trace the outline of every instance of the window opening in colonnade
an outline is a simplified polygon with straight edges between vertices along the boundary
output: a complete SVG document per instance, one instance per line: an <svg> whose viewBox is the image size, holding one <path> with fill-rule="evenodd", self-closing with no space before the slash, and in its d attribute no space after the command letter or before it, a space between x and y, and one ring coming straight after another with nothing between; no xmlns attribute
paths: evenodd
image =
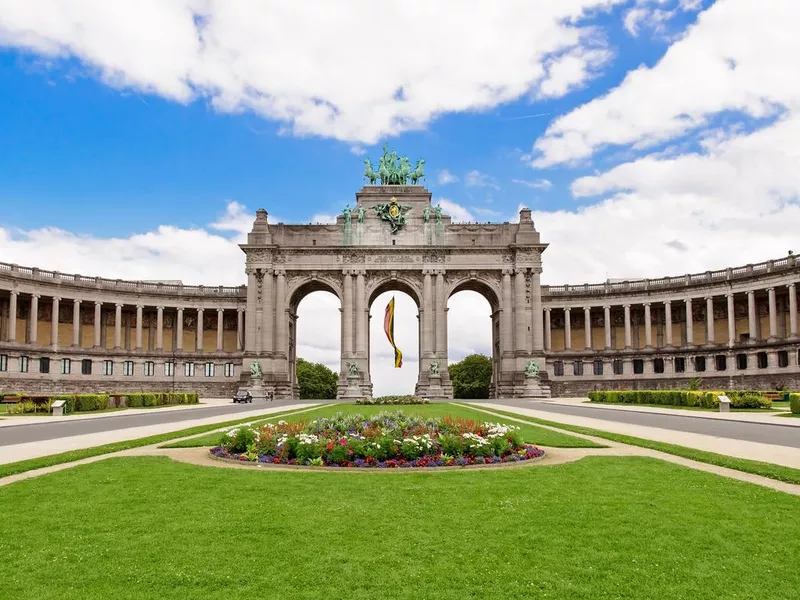
<svg viewBox="0 0 800 600"><path fill-rule="evenodd" d="M419 375L419 325L419 311L416 303L412 297L403 291L389 289L378 294L369 305L369 338L368 345L369 367L373 396L398 395L407 395L414 394ZM393 333L395 346L402 352L402 365L399 369L395 367L395 353L387 337L384 328L387 305L392 298L395 298Z"/></svg>
<svg viewBox="0 0 800 600"><path fill-rule="evenodd" d="M290 311L290 319L287 330L289 335L290 376L293 384L299 386L300 382L297 376L297 363L299 358L313 365L322 364L335 374L340 375L341 329L341 304L339 298L333 293L327 290L309 292L300 298L298 302ZM336 386L316 386L303 388L303 395L308 397L324 395L328 398L336 398ZM311 390L318 389L326 389L331 393L311 393Z"/></svg>
<svg viewBox="0 0 800 600"><path fill-rule="evenodd" d="M451 295L447 304L447 326L448 366L458 363L471 356L478 355L491 365L490 379L485 386L478 386L475 379L480 375L475 372L479 367L478 359L471 359L475 364L470 371L456 377L464 377L464 383L457 383L450 374L455 398L490 398L493 394L493 388L499 372L499 322L493 314L492 305L482 293L468 289L463 289Z"/></svg>

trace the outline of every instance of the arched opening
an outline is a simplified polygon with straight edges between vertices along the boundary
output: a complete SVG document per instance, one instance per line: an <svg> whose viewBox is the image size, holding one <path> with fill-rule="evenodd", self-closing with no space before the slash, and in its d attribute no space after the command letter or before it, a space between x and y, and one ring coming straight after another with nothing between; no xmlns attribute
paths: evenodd
<svg viewBox="0 0 800 600"><path fill-rule="evenodd" d="M419 330L420 324L417 292L410 285L398 280L390 280L374 289L370 296L369 303L369 328L368 365L372 386L373 396L414 394L418 382L420 343ZM395 301L394 318L394 342L402 353L402 367L396 369L394 351L385 333L384 322L387 305L394 296Z"/></svg>
<svg viewBox="0 0 800 600"><path fill-rule="evenodd" d="M448 366L457 363L472 355L485 355L491 362L491 377L488 388L488 397L496 397L496 386L500 371L500 342L499 301L495 293L489 286L477 281L467 281L455 287L448 298L447 307L448 347ZM453 381L454 396L458 397L459 385Z"/></svg>
<svg viewBox="0 0 800 600"><path fill-rule="evenodd" d="M300 388L297 373L297 365L299 357L309 362L322 364L338 375L340 370L341 337L341 302L335 290L321 282L313 281L302 286L295 291L289 306L289 321L288 325L289 341L289 375L294 398L300 398Z"/></svg>

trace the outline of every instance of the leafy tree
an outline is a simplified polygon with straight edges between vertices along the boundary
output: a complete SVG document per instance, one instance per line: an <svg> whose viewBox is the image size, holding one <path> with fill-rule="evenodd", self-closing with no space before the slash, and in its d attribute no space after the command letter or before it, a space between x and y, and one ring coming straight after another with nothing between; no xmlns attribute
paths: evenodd
<svg viewBox="0 0 800 600"><path fill-rule="evenodd" d="M492 376L492 362L490 358L481 354L474 354L466 357L461 361L448 366L448 370L453 387L455 398L468 399L482 399L489 398L489 394Z"/></svg>
<svg viewBox="0 0 800 600"><path fill-rule="evenodd" d="M297 377L300 389L300 399L335 399L337 390L338 379L338 375L323 364L319 363L312 363L298 357L297 362Z"/></svg>

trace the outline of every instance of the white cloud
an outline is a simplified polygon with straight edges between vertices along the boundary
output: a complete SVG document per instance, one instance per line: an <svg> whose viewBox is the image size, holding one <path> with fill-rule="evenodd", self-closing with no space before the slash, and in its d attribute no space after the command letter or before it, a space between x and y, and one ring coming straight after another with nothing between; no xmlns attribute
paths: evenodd
<svg viewBox="0 0 800 600"><path fill-rule="evenodd" d="M591 79L599 74L601 68L611 60L614 54L604 48L588 48L584 46L578 46L568 52L554 58L547 64L547 77L539 86L538 97L543 98L560 97L581 86Z"/></svg>
<svg viewBox="0 0 800 600"><path fill-rule="evenodd" d="M377 3L353 0L348 7L323 0L256 2L212 0L114 0L36 1L0 0L0 43L54 58L78 57L90 73L113 87L137 90L184 103L203 97L222 112L251 111L284 124L283 129L299 135L320 135L350 142L373 143L383 136L424 128L433 117L447 113L486 109L524 97L546 81L553 94L579 84L562 73L548 73L544 64L564 64L559 55L578 56L585 43L594 47L600 34L588 24L594 11L606 9L625 0L564 0L545 2L519 0L496 3L472 0L455 3L399 0ZM411 40L397 56L392 40ZM557 67L586 78L589 71L573 67ZM375 56L392 53L391 68Z"/></svg>
<svg viewBox="0 0 800 600"><path fill-rule="evenodd" d="M474 213L478 215L495 218L502 216L502 212L496 210L480 207L471 206L469 210Z"/></svg>
<svg viewBox="0 0 800 600"><path fill-rule="evenodd" d="M311 218L310 222L313 224L336 224L336 215L332 215L327 213L315 213Z"/></svg>
<svg viewBox="0 0 800 600"><path fill-rule="evenodd" d="M800 36L796 35L795 24L800 21L800 3L790 0L720 0L698 16L697 23L680 39L671 46L661 60L651 68L641 67L629 73L618 87L606 95L595 99L553 122L535 144L533 165L540 167L586 159L605 146L633 145L639 149L680 136L708 124L713 117L725 111L761 118L777 114L780 110L797 111L800 106L800 79L796 77L796 57L800 52Z"/></svg>
<svg viewBox="0 0 800 600"><path fill-rule="evenodd" d="M512 179L512 183L520 184L533 189L544 189L546 190L552 188L553 183L548 180L543 178L543 179L534 180Z"/></svg>
<svg viewBox="0 0 800 600"><path fill-rule="evenodd" d="M444 169L438 172L438 183L441 185L446 185L452 183L458 182L459 178L448 170Z"/></svg>
<svg viewBox="0 0 800 600"><path fill-rule="evenodd" d="M625 13L623 22L626 30L633 36L638 36L643 28L651 29L655 34L663 33L670 20L682 13L698 11L702 6L704 0L636 0L636 5Z"/></svg>
<svg viewBox="0 0 800 600"><path fill-rule="evenodd" d="M499 190L500 188L495 179L487 174L481 172L477 170L472 170L465 175L464 182L467 187L488 187Z"/></svg>
<svg viewBox="0 0 800 600"><path fill-rule="evenodd" d="M474 222L476 220L470 211L466 208L450 200L444 198L440 198L437 203L442 209L445 215L451 216L453 222Z"/></svg>
<svg viewBox="0 0 800 600"><path fill-rule="evenodd" d="M354 145L349 148L351 153L357 156L361 156L365 155L367 151L366 150L363 146L359 145Z"/></svg>

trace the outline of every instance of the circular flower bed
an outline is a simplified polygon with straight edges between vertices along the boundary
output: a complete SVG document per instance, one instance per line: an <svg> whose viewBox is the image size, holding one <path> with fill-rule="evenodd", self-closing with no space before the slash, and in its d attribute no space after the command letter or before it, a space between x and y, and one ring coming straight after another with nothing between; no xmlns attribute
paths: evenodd
<svg viewBox="0 0 800 600"><path fill-rule="evenodd" d="M430 404L430 400L412 395L404 395L402 396L385 396L373 398L364 398L356 400L354 404L363 405L407 405Z"/></svg>
<svg viewBox="0 0 800 600"><path fill-rule="evenodd" d="M289 423L283 421L258 427L240 426L225 433L219 445L211 449L211 454L219 458L256 463L338 467L366 467L389 468L460 466L524 461L544 456L544 451L523 441L518 427L497 423L482 422L457 418L423 418L398 412L385 412L369 418L359 414L338 414L330 418L320 418L309 422L301 421Z"/></svg>

